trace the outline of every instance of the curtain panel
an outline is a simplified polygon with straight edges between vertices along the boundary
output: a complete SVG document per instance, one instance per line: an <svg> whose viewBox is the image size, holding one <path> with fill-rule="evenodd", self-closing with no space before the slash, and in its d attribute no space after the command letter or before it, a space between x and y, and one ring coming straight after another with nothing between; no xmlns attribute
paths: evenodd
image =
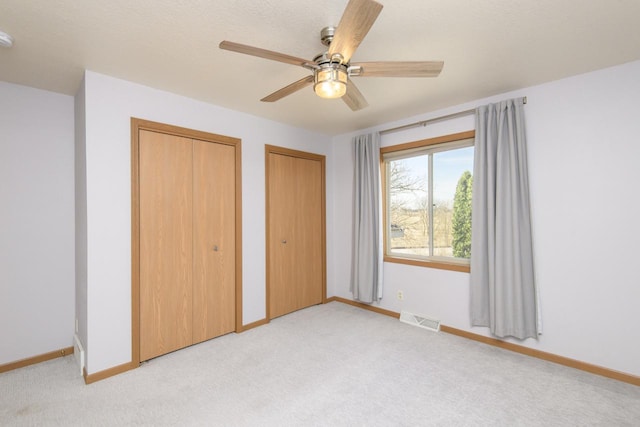
<svg viewBox="0 0 640 427"><path fill-rule="evenodd" d="M350 289L355 300L365 303L371 303L382 299L382 271L383 261L381 207L380 158L380 138L379 133L358 136L353 139L354 167L353 230L353 237L351 275Z"/></svg>
<svg viewBox="0 0 640 427"><path fill-rule="evenodd" d="M476 111L476 128L472 206L472 238L470 287L471 295L471 325L489 327L492 334L498 337L536 338L541 331L539 327L538 302L534 277L532 241L523 98L478 107Z"/></svg>

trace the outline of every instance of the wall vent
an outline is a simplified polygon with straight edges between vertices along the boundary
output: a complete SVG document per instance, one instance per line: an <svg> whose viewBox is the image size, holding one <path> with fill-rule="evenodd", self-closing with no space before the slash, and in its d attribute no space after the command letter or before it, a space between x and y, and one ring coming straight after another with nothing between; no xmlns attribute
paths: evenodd
<svg viewBox="0 0 640 427"><path fill-rule="evenodd" d="M80 375L83 376L83 372L85 364L85 355L84 350L80 341L77 335L74 335L74 356L77 364L78 364L80 372Z"/></svg>
<svg viewBox="0 0 640 427"><path fill-rule="evenodd" d="M430 330L435 332L439 332L440 328L440 321L438 320L428 318L413 314L409 312L402 310L400 317L400 321L409 324Z"/></svg>

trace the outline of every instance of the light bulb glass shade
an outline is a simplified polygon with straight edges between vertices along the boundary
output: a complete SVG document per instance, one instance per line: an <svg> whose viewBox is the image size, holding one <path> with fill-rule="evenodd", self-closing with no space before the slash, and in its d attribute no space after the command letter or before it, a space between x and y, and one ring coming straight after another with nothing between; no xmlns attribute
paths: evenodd
<svg viewBox="0 0 640 427"><path fill-rule="evenodd" d="M317 95L323 98L333 99L342 97L346 92L346 84L348 76L347 72L338 65L329 64L329 65L318 70L316 70L314 78L314 90Z"/></svg>

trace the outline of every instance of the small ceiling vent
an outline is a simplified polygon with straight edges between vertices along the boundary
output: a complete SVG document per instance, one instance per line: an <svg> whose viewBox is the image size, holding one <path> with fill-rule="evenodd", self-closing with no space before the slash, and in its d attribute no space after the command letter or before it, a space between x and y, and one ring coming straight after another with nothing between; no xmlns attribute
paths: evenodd
<svg viewBox="0 0 640 427"><path fill-rule="evenodd" d="M409 312L402 310L400 317L400 321L408 324L416 326L436 332L439 332L440 328L440 321L416 315Z"/></svg>

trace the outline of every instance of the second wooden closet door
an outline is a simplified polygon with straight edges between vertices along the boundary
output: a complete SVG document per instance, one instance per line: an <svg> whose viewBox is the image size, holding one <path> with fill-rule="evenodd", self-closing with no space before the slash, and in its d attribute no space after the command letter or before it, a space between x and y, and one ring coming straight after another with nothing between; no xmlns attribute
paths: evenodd
<svg viewBox="0 0 640 427"><path fill-rule="evenodd" d="M235 315L235 161L234 147L160 133L142 130L139 137L140 229L140 360L146 360L233 331Z"/></svg>
<svg viewBox="0 0 640 427"><path fill-rule="evenodd" d="M307 307L321 303L323 298L324 263L323 247L323 166L320 158L305 158L270 152L268 156L269 189L268 193L269 241L269 316L273 318Z"/></svg>

